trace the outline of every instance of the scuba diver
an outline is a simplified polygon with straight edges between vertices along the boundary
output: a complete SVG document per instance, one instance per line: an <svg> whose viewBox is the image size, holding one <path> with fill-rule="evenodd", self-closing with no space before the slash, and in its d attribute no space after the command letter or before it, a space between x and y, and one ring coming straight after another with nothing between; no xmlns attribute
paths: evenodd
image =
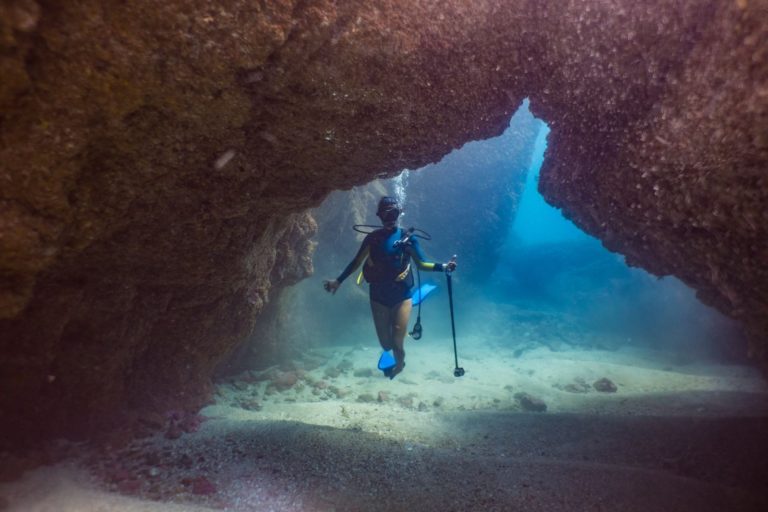
<svg viewBox="0 0 768 512"><path fill-rule="evenodd" d="M379 202L376 214L384 226L367 234L356 256L335 280L327 280L323 283L326 291L335 294L342 282L365 262L363 269L363 276L370 285L370 303L377 336L384 351L392 350L394 357L393 366L382 369L387 377L391 379L402 371L405 366L404 340L412 307L412 290L414 283L411 260L415 262L420 270L440 272L445 271L452 272L456 267L455 259L445 263L427 262L412 228L406 231L398 227L398 220L402 211L395 198L384 196Z"/></svg>

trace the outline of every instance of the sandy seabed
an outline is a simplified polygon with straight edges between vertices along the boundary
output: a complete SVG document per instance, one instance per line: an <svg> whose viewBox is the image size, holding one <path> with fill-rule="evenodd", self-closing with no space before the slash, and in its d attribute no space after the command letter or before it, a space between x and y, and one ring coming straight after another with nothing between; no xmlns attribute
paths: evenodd
<svg viewBox="0 0 768 512"><path fill-rule="evenodd" d="M27 472L21 479L0 485L0 510L41 512L176 511L511 511L752 511L768 510L768 388L754 368L682 360L669 354L626 348L610 351L573 349L554 352L542 346L520 354L477 343L460 359L467 375L455 379L451 340L409 342L406 370L391 382L374 369L379 352L372 346L342 346L309 352L294 367L247 373L219 386L216 403L200 412L208 418L197 431L169 440L161 432L113 450L80 445L64 461ZM606 377L618 388L611 393L597 391L592 383ZM527 411L521 393L537 399L531 407L546 405L546 412Z"/></svg>

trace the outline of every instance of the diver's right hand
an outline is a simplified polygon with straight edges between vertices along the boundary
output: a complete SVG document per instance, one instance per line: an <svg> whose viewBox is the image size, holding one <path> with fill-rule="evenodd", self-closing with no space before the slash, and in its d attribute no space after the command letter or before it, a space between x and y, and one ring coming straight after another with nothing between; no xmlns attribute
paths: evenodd
<svg viewBox="0 0 768 512"><path fill-rule="evenodd" d="M341 284L339 281L334 279L335 280L327 280L323 281L323 285L325 290L333 294L335 294Z"/></svg>

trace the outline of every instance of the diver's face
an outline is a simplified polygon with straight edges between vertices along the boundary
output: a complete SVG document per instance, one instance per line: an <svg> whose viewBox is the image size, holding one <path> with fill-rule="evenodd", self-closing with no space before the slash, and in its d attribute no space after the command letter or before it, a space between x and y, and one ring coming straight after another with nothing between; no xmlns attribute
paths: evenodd
<svg viewBox="0 0 768 512"><path fill-rule="evenodd" d="M383 211L379 214L379 216L385 229L392 229L397 226L397 222L401 212L396 208Z"/></svg>

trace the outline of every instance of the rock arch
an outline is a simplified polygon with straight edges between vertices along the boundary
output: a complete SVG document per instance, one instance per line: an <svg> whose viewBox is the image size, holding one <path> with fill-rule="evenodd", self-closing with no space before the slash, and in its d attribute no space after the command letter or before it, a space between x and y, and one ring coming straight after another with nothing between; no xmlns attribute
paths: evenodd
<svg viewBox="0 0 768 512"><path fill-rule="evenodd" d="M2 353L0 410L12 434L90 431L127 408L196 407L206 398L208 376L218 360L248 334L273 289L299 279L310 271L312 220L302 213L330 192L435 161L466 142L499 134L524 96L530 97L533 113L549 122L552 132L540 186L546 197L609 247L654 273L675 275L698 290L702 300L741 320L752 334L752 349L764 359L768 326L768 185L765 171L768 158L768 20L765 1L663 0L644 2L617 0L552 2L518 1L339 2L316 0L257 3L233 0L206 7L184 0L108 5L96 1L58 5L14 0L2 4L0 82L0 349Z"/></svg>

